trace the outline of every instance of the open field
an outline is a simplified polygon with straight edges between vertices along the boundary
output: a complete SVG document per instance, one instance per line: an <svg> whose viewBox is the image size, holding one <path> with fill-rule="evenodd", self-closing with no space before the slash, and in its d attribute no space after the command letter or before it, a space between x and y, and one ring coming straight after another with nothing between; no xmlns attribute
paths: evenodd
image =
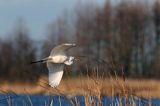
<svg viewBox="0 0 160 106"><path fill-rule="evenodd" d="M42 77L35 85L27 83L11 83L5 82L1 83L0 88L0 92L2 93L6 93L13 92L19 94L25 93L30 94L50 94L69 95L90 95L103 96L101 95L113 96L117 95L124 96L129 96L127 95L133 96L137 96L150 98L155 97L160 97L160 87L159 80L145 80L143 79L139 80L131 79L127 79L124 81L121 79L120 78L114 79L112 78L108 79L84 78L72 78L74 79L63 78L60 84L56 89L54 88L49 87L47 84L47 77Z"/></svg>

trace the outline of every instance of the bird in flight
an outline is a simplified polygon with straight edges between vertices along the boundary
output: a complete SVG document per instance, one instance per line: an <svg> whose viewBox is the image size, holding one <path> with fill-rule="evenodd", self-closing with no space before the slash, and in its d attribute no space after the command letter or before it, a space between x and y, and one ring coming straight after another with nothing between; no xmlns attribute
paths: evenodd
<svg viewBox="0 0 160 106"><path fill-rule="evenodd" d="M67 52L68 52L68 50L76 46L76 44L64 43L66 44L62 44L57 46L53 48L49 56L48 57L43 59L39 61L35 61L31 63L36 63L40 62L48 64L47 65L48 70L49 70L48 74L48 78L49 84L51 87L57 87L59 84L62 78L63 74L63 70L65 65L69 65L73 64L74 60L76 60L75 57L71 56L69 56Z"/></svg>

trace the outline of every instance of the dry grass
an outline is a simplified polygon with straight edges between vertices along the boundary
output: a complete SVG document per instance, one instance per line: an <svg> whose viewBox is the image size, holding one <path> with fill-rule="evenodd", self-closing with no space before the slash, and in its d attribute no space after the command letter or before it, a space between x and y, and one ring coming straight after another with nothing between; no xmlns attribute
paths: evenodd
<svg viewBox="0 0 160 106"><path fill-rule="evenodd" d="M94 78L82 78L66 79L62 79L62 81L58 87L58 88L55 89L48 86L47 83L47 79L46 77L42 77L37 83L38 84L33 85L26 83L18 83L14 84L6 82L0 84L0 92L4 93L9 92L14 92L18 94L24 93L31 94L39 94L39 93L43 94L47 93L46 94L50 93L51 94L58 94L63 95L61 94L68 95L82 95L86 96L91 95L95 95L99 97L99 98L103 95L113 96L117 95L128 96L128 95L139 96L150 98L155 97L160 97L160 87L159 80L140 80L126 79L126 81L121 80L123 79L118 78L114 79L112 78L108 79Z"/></svg>

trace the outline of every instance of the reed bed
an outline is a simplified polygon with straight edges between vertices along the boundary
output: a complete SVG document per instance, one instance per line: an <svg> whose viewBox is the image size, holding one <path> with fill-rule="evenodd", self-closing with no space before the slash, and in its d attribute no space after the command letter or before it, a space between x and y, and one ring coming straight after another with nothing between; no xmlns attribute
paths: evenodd
<svg viewBox="0 0 160 106"><path fill-rule="evenodd" d="M0 92L3 93L8 93L13 92L17 94L41 94L60 95L64 95L68 96L73 95L71 96L77 95L81 95L86 96L93 95L99 97L99 100L101 96L136 96L143 97L147 98L160 97L160 87L159 80L139 79L127 79L124 81L123 79L119 78L112 78L114 77L108 78L83 77L73 78L63 78L60 84L57 88L53 88L49 87L47 80L47 76L44 76L40 78L38 82L34 84L26 83L16 83L4 82L0 84Z"/></svg>

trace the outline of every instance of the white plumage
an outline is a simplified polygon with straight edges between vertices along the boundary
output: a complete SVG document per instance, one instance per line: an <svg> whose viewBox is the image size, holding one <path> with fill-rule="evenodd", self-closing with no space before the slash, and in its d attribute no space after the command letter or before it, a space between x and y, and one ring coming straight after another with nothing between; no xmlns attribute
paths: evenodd
<svg viewBox="0 0 160 106"><path fill-rule="evenodd" d="M48 74L48 78L49 84L51 87L55 87L58 86L62 78L63 74L63 70L65 65L71 65L73 62L75 58L71 56L69 56L67 55L67 51L71 48L77 46L74 44L70 44L66 43L66 44L59 45L52 49L52 50L49 57L44 59L43 58L43 62L46 62L47 63L47 67L49 71Z"/></svg>
<svg viewBox="0 0 160 106"><path fill-rule="evenodd" d="M56 64L49 62L47 62L47 66L49 71L48 73L48 77L49 85L53 87L54 87L58 86L62 78L63 74L63 72L64 64Z"/></svg>
<svg viewBox="0 0 160 106"><path fill-rule="evenodd" d="M51 87L55 87L58 86L62 78L63 74L63 70L65 65L70 65L74 63L72 62L76 59L72 56L68 56L67 51L71 48L76 46L76 44L72 44L67 43L59 45L52 49L52 50L49 57L46 58L39 61L31 62L33 63L42 62L47 64L47 67L49 71L48 74L48 78L49 84Z"/></svg>

